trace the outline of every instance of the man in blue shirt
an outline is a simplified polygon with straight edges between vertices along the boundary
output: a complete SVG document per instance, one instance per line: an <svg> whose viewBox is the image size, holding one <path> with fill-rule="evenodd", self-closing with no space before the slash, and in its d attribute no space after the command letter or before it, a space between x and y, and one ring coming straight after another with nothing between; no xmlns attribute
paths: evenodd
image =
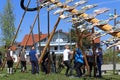
<svg viewBox="0 0 120 80"><path fill-rule="evenodd" d="M33 45L32 50L31 49L29 53L30 59L30 60L32 68L32 72L30 73L35 74L37 74L35 73L39 74L39 69L38 60L38 56L34 47Z"/></svg>
<svg viewBox="0 0 120 80"><path fill-rule="evenodd" d="M81 77L82 75L81 69L80 69L82 66L84 62L83 60L83 56L79 48L79 44L76 44L75 59L75 68L77 75L77 77Z"/></svg>

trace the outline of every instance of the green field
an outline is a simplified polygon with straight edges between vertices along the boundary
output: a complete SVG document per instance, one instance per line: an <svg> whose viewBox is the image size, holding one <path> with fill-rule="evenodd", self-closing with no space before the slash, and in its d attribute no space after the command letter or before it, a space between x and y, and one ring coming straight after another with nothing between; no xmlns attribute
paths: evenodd
<svg viewBox="0 0 120 80"><path fill-rule="evenodd" d="M71 76L73 77L66 77L64 74L64 69L61 73L57 74L51 73L47 75L42 72L41 71L39 75L32 75L30 71L25 72L27 73L21 73L18 69L16 73L15 71L15 73L11 75L7 74L5 70L4 71L0 71L0 80L120 80L120 76L118 75L106 75L102 77L104 78L98 78L90 77L92 78L88 77L84 77L78 78Z"/></svg>

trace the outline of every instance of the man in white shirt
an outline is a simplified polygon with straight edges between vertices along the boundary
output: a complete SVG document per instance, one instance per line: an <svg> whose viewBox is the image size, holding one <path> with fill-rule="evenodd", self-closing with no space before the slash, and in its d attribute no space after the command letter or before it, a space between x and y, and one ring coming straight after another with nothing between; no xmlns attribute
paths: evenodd
<svg viewBox="0 0 120 80"><path fill-rule="evenodd" d="M69 57L71 53L72 55L72 52L70 50L68 45L65 45L65 49L63 53L63 61L66 67L67 67L65 75L67 76L71 75L72 69L71 71L71 67ZM70 70L70 74L68 75L69 70Z"/></svg>

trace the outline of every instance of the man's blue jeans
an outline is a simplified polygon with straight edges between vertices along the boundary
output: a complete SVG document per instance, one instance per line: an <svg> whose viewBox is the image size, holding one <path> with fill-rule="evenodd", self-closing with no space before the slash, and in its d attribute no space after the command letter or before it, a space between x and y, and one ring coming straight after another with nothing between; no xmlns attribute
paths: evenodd
<svg viewBox="0 0 120 80"><path fill-rule="evenodd" d="M39 68L38 61L31 61L32 71L31 72L32 74L39 73Z"/></svg>
<svg viewBox="0 0 120 80"><path fill-rule="evenodd" d="M102 64L101 63L97 63L97 64L99 75L97 76L101 77L102 76L101 73L101 68Z"/></svg>

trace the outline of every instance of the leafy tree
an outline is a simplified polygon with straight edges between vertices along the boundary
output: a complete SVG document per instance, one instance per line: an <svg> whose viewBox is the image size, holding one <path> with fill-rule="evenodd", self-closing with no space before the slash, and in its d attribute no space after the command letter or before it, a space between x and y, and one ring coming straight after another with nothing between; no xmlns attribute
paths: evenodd
<svg viewBox="0 0 120 80"><path fill-rule="evenodd" d="M105 64L107 64L112 63L113 59L113 50L111 49L107 49L109 50L105 50L104 53L103 57L104 63Z"/></svg>
<svg viewBox="0 0 120 80"><path fill-rule="evenodd" d="M120 51L115 50L115 51L111 48L112 49L108 49L104 51L103 58L105 64L108 64L113 63L113 52L115 55L115 61L116 63L120 63L120 57L118 56L119 52Z"/></svg>
<svg viewBox="0 0 120 80"><path fill-rule="evenodd" d="M13 7L11 3L11 0L7 0L6 4L4 8L4 10L0 17L0 27L2 34L2 41L5 42L6 45L10 45L11 42L14 36L15 32L15 27L14 23L15 19L13 12Z"/></svg>
<svg viewBox="0 0 120 80"><path fill-rule="evenodd" d="M91 47L91 40L89 38L90 32L86 30L87 31L82 32L78 29L77 29L80 36L76 35L76 31L75 27L72 27L71 31L69 32L71 35L71 41L74 42L78 42L78 44L81 38L79 37L82 37L82 47L85 49ZM81 35L82 34L84 35Z"/></svg>

